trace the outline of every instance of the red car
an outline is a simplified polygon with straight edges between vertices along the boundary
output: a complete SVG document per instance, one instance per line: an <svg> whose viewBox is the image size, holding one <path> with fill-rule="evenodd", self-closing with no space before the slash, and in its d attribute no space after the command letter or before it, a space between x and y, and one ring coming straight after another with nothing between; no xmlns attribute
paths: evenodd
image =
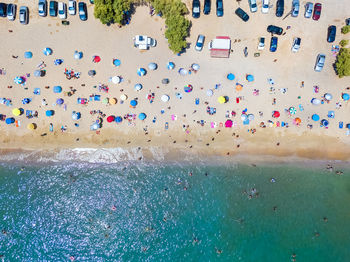
<svg viewBox="0 0 350 262"><path fill-rule="evenodd" d="M319 20L321 13L322 8L322 4L318 3L316 3L314 7L313 18L313 20L317 21L318 20Z"/></svg>

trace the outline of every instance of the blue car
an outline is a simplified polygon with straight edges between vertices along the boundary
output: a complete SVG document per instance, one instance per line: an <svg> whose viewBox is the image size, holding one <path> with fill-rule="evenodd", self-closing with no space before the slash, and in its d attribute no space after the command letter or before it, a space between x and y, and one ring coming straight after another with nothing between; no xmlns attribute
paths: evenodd
<svg viewBox="0 0 350 262"><path fill-rule="evenodd" d="M277 49L278 42L278 38L276 37L272 37L271 39L270 46L270 50L271 52L275 52Z"/></svg>
<svg viewBox="0 0 350 262"><path fill-rule="evenodd" d="M86 21L87 19L87 11L86 4L83 2L79 2L78 7L79 14L79 18L83 21Z"/></svg>
<svg viewBox="0 0 350 262"><path fill-rule="evenodd" d="M199 18L200 16L200 1L198 0L193 0L192 5L192 17L195 18Z"/></svg>
<svg viewBox="0 0 350 262"><path fill-rule="evenodd" d="M224 10L223 9L223 0L216 0L216 11L217 17L222 17L223 15Z"/></svg>

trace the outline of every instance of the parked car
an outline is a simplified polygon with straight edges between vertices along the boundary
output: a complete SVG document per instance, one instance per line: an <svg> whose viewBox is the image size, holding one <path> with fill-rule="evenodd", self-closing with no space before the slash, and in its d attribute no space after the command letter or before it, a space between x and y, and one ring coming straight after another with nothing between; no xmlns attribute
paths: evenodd
<svg viewBox="0 0 350 262"><path fill-rule="evenodd" d="M204 3L203 13L206 15L208 15L210 13L211 9L211 0L205 0Z"/></svg>
<svg viewBox="0 0 350 262"><path fill-rule="evenodd" d="M283 33L283 29L280 27L272 25L269 25L267 28L267 32L274 34L281 35Z"/></svg>
<svg viewBox="0 0 350 262"><path fill-rule="evenodd" d="M291 51L295 53L300 49L301 42L301 38L297 37L295 38L294 38Z"/></svg>
<svg viewBox="0 0 350 262"><path fill-rule="evenodd" d="M283 15L284 11L284 0L277 0L276 5L276 15L277 17L281 17Z"/></svg>
<svg viewBox="0 0 350 262"><path fill-rule="evenodd" d="M198 0L193 0L192 5L192 17L195 18L199 18L200 16L200 1Z"/></svg>
<svg viewBox="0 0 350 262"><path fill-rule="evenodd" d="M7 5L4 3L0 3L0 17L6 17L7 15Z"/></svg>
<svg viewBox="0 0 350 262"><path fill-rule="evenodd" d="M336 26L332 25L328 27L327 42L331 43L335 41L336 35Z"/></svg>
<svg viewBox="0 0 350 262"><path fill-rule="evenodd" d="M57 1L50 1L49 8L49 13L51 17L56 17L57 15L58 4Z"/></svg>
<svg viewBox="0 0 350 262"><path fill-rule="evenodd" d="M259 50L263 50L265 46L265 38L264 37L260 37L259 40L258 46L257 49Z"/></svg>
<svg viewBox="0 0 350 262"><path fill-rule="evenodd" d="M247 22L249 20L249 16L243 9L239 8L238 7L235 11L235 14L239 17L245 22Z"/></svg>
<svg viewBox="0 0 350 262"><path fill-rule="evenodd" d="M13 21L15 20L16 16L16 8L17 8L16 4L8 4L7 7L7 16L8 20Z"/></svg>
<svg viewBox="0 0 350 262"><path fill-rule="evenodd" d="M346 25L350 25L350 18L347 18L345 21Z"/></svg>
<svg viewBox="0 0 350 262"><path fill-rule="evenodd" d="M78 7L79 17L82 21L86 21L87 19L87 11L86 4L83 2L79 2Z"/></svg>
<svg viewBox="0 0 350 262"><path fill-rule="evenodd" d="M217 17L222 17L224 13L223 4L223 0L216 0L216 11Z"/></svg>
<svg viewBox="0 0 350 262"><path fill-rule="evenodd" d="M313 3L309 2L307 2L305 6L305 12L304 17L306 18L310 18L312 16L313 8Z"/></svg>
<svg viewBox="0 0 350 262"><path fill-rule="evenodd" d="M250 11L253 12L251 13L257 12L258 9L257 6L256 0L249 0Z"/></svg>
<svg viewBox="0 0 350 262"><path fill-rule="evenodd" d="M262 0L262 13L268 13L269 9L269 0Z"/></svg>
<svg viewBox="0 0 350 262"><path fill-rule="evenodd" d="M197 51L201 51L203 48L204 43L205 39L205 36L204 36L200 34L199 33L196 43L195 48Z"/></svg>
<svg viewBox="0 0 350 262"><path fill-rule="evenodd" d="M324 66L326 56L324 54L320 54L317 56L316 63L314 69L317 72L323 71L322 70Z"/></svg>
<svg viewBox="0 0 350 262"><path fill-rule="evenodd" d="M291 16L293 17L297 17L299 13L300 8L300 4L299 0L293 0L292 5L292 11Z"/></svg>
<svg viewBox="0 0 350 262"><path fill-rule="evenodd" d="M39 0L38 5L38 10L39 16L46 17L47 15L47 1L45 0Z"/></svg>
<svg viewBox="0 0 350 262"><path fill-rule="evenodd" d="M270 47L270 51L273 52L275 52L277 49L278 42L278 38L274 36L272 37L271 38Z"/></svg>
<svg viewBox="0 0 350 262"><path fill-rule="evenodd" d="M313 19L314 20L316 21L319 20L320 16L321 16L322 4L318 3L316 3L314 7Z"/></svg>
<svg viewBox="0 0 350 262"><path fill-rule="evenodd" d="M64 19L68 18L67 17L67 11L66 4L62 2L59 2L58 5L58 14L59 18Z"/></svg>
<svg viewBox="0 0 350 262"><path fill-rule="evenodd" d="M69 15L76 15L76 1L74 0L69 0L68 5L68 11Z"/></svg>
<svg viewBox="0 0 350 262"><path fill-rule="evenodd" d="M28 7L24 6L21 6L19 10L19 19L20 23L25 25L28 24L29 15L29 11Z"/></svg>

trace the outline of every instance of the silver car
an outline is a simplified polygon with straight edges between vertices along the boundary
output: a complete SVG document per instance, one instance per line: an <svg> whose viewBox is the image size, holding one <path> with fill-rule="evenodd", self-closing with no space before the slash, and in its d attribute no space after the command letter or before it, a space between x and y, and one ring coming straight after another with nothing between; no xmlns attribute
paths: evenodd
<svg viewBox="0 0 350 262"><path fill-rule="evenodd" d="M205 38L204 36L200 34L200 36L199 34L196 42L195 48L197 51L201 51L203 47Z"/></svg>
<svg viewBox="0 0 350 262"><path fill-rule="evenodd" d="M297 37L295 38L294 38L291 51L295 53L300 49L301 42L301 38Z"/></svg>
<svg viewBox="0 0 350 262"><path fill-rule="evenodd" d="M297 17L299 13L300 7L300 1L298 0L293 0L292 5L292 12L291 16L293 17Z"/></svg>
<svg viewBox="0 0 350 262"><path fill-rule="evenodd" d="M257 9L257 4L256 0L248 0L249 2L250 10L252 13L257 12L258 8Z"/></svg>
<svg viewBox="0 0 350 262"><path fill-rule="evenodd" d="M304 17L307 18L311 18L313 10L313 3L309 2L307 2L305 6L305 12Z"/></svg>
<svg viewBox="0 0 350 262"><path fill-rule="evenodd" d="M326 56L324 54L320 54L317 56L316 63L314 69L317 72L323 71L322 70L324 66Z"/></svg>
<svg viewBox="0 0 350 262"><path fill-rule="evenodd" d="M25 25L28 24L29 15L29 11L28 7L24 6L21 6L19 10L19 19L20 23Z"/></svg>

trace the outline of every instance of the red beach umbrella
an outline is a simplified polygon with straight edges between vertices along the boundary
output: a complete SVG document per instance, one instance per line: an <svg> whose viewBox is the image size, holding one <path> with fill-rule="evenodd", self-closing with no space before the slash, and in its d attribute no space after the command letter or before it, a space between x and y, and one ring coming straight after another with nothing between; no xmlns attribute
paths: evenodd
<svg viewBox="0 0 350 262"><path fill-rule="evenodd" d="M102 59L98 56L94 56L93 58L93 62L96 63L100 62L101 60Z"/></svg>
<svg viewBox="0 0 350 262"><path fill-rule="evenodd" d="M115 116L111 115L107 117L107 122L110 123L115 121Z"/></svg>
<svg viewBox="0 0 350 262"><path fill-rule="evenodd" d="M273 111L273 115L271 115L275 118L281 117L280 116L280 115L279 111Z"/></svg>

